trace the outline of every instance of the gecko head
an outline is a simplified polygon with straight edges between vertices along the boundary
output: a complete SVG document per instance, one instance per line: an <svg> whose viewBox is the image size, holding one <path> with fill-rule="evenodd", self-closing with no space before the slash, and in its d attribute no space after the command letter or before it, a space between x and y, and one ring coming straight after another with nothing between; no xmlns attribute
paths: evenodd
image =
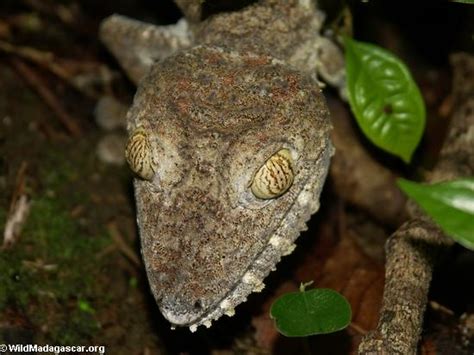
<svg viewBox="0 0 474 355"><path fill-rule="evenodd" d="M319 195L325 179L333 149L329 140L330 127L328 111L317 84L271 57L246 53L242 54L211 46L199 46L156 63L141 83L128 116L129 141L126 158L137 176L134 183L141 245L150 285L162 313L174 325L195 328L202 324L208 326L223 314L232 315L236 306L245 300L250 293L263 289L263 280L281 258L292 251L295 241L311 214L317 211Z"/></svg>

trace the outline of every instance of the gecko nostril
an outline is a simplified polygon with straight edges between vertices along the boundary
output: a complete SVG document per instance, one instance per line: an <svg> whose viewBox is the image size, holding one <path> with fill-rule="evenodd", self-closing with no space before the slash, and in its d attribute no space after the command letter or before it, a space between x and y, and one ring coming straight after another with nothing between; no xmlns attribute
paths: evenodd
<svg viewBox="0 0 474 355"><path fill-rule="evenodd" d="M202 304L200 300L197 300L194 304L194 308L197 312L198 311L202 309Z"/></svg>

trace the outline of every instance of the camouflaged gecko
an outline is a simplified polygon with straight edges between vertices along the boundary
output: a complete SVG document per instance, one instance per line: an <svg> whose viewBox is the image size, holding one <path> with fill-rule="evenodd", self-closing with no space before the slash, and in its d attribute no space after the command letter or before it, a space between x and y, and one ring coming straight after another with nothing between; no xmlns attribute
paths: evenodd
<svg viewBox="0 0 474 355"><path fill-rule="evenodd" d="M127 118L129 137L126 154L130 166L137 176L134 183L142 251L151 288L162 313L175 326L189 326L193 332L200 325L208 326L224 314L232 316L236 306L245 301L250 293L263 290L263 280L283 256L292 253L296 239L312 214L318 210L320 193L325 180L333 149L329 137L330 126L329 113L317 81L317 74L327 82L340 88L344 86L343 61L339 48L320 34L324 16L311 1L260 1L234 12L220 13L200 22L200 1L176 1L187 17L172 26L155 26L114 15L103 21L100 37L117 58L138 89Z"/></svg>

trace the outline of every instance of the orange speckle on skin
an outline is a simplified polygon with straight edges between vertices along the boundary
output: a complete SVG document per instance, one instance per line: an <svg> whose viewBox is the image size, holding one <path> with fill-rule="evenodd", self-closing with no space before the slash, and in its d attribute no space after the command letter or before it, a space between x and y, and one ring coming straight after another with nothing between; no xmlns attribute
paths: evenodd
<svg viewBox="0 0 474 355"><path fill-rule="evenodd" d="M255 57L254 56L250 57L245 57L244 59L245 63L249 66L262 66L267 64L270 62L270 58L266 56L259 56Z"/></svg>

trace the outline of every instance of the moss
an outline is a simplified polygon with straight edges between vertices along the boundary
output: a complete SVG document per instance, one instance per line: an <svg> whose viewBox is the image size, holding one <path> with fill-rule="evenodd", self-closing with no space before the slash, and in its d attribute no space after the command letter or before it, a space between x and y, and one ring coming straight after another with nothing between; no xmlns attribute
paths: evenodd
<svg viewBox="0 0 474 355"><path fill-rule="evenodd" d="M34 310L51 310L46 304L53 302L60 305L71 300L87 297L95 299L97 286L95 282L98 264L94 261L97 253L110 242L106 234L92 236L82 233L77 224L57 200L45 197L33 201L29 217L21 236L22 240L14 249L3 253L0 259L0 282L5 292L0 293L0 309L10 306L14 306L21 309L26 313L30 313ZM78 334L78 339L84 339L84 332L88 333L97 326L92 314L83 315L84 311L78 309L71 318L67 318L67 324L58 328L70 333L68 339L74 334ZM41 316L34 315L31 320L41 320ZM84 326L86 330L81 330Z"/></svg>
<svg viewBox="0 0 474 355"><path fill-rule="evenodd" d="M77 308L68 318L57 324L55 326L51 331L51 337L59 344L78 344L84 341L84 339L89 339L100 329L100 325L93 315Z"/></svg>
<svg viewBox="0 0 474 355"><path fill-rule="evenodd" d="M92 337L99 328L99 324L94 313L86 311L78 305L81 300L87 304L89 309L97 309L102 302L103 286L97 282L101 269L100 251L111 242L104 228L94 221L89 221L89 225L71 213L72 209L79 204L88 204L89 198L77 184L85 179L80 176L88 173L83 170L87 162L80 166L74 165L69 157L60 154L54 149L47 149L37 169L38 191L30 191L32 198L31 209L18 241L10 250L0 251L0 314L10 307L21 311L37 329L43 329L36 341L52 342L56 344L80 344ZM6 211L0 208L0 228L5 223ZM82 157L84 161L90 161L90 155Z"/></svg>

